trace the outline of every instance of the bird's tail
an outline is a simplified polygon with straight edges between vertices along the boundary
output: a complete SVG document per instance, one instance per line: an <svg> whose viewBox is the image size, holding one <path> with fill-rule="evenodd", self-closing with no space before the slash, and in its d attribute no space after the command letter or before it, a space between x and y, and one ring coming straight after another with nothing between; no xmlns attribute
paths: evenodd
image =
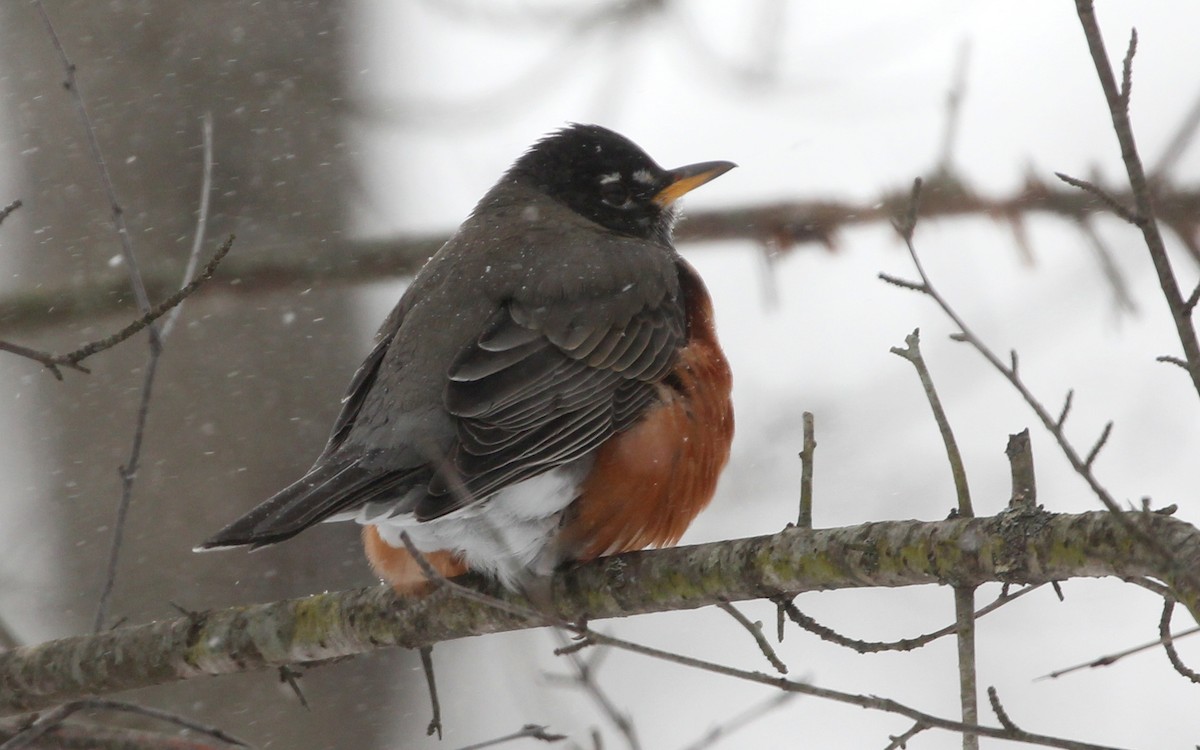
<svg viewBox="0 0 1200 750"><path fill-rule="evenodd" d="M228 525L193 549L197 552L248 545L253 549L283 541L336 514L345 512L388 496L396 497L412 484L417 472L413 470L383 472L366 469L354 458L341 461L327 459L314 467L303 477Z"/></svg>

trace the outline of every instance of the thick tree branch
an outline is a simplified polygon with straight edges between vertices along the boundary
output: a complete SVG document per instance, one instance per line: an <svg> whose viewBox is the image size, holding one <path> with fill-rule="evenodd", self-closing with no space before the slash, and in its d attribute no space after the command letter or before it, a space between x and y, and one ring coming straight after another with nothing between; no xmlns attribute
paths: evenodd
<svg viewBox="0 0 1200 750"><path fill-rule="evenodd" d="M991 581L1035 583L1079 577L1155 577L1173 587L1172 593L1200 621L1200 594L1173 571L1200 567L1200 530L1165 514L1128 513L1128 520L1172 550L1178 564L1165 566L1160 556L1138 543L1108 511L1065 516L1021 509L992 517L935 522L895 521L816 531L789 528L775 535L615 556L561 573L553 584L554 616L569 621L592 620L713 605L722 599L734 601L828 589L929 584L976 585ZM398 600L387 586L216 611L26 647L0 654L0 715L33 710L78 698L203 676L235 673L355 654L390 646L413 648L451 639L532 627L529 619L441 589L426 598ZM512 594L490 590L493 595L516 602Z"/></svg>

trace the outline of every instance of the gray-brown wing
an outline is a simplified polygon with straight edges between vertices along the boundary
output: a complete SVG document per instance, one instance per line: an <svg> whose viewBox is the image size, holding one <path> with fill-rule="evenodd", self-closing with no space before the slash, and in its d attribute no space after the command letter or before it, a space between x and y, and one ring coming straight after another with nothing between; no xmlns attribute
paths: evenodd
<svg viewBox="0 0 1200 750"><path fill-rule="evenodd" d="M686 319L682 301L673 295L618 319L593 314L598 306L583 304L531 307L514 302L502 306L488 322L480 336L458 356L451 367L445 397L446 410L456 419L457 442L443 470L436 472L427 495L415 509L418 519L435 518L508 486L579 458L635 422L656 397L656 383L667 375L686 339Z"/></svg>

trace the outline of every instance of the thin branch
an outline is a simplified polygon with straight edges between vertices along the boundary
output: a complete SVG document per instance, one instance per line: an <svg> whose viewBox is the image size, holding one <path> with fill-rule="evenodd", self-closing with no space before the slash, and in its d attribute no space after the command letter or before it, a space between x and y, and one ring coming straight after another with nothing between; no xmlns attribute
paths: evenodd
<svg viewBox="0 0 1200 750"><path fill-rule="evenodd" d="M799 610L794 603L783 599L777 599L776 603L785 614L798 626L829 642L863 653L873 653L889 651L910 651L923 646L935 640L955 633L958 626L956 622L935 631L915 637L889 642L872 642L849 638L822 624ZM1023 588L1014 593L1002 593L996 600L975 612L975 618L982 617L1012 601L1039 588L1043 584L1035 584Z"/></svg>
<svg viewBox="0 0 1200 750"><path fill-rule="evenodd" d="M0 224L2 224L13 212L22 207L23 203L20 199L17 199L0 209Z"/></svg>
<svg viewBox="0 0 1200 750"><path fill-rule="evenodd" d="M1110 421L1106 424L1101 434L1089 452L1084 462L1085 467L1090 470L1100 452L1107 442L1110 437L1114 422Z"/></svg>
<svg viewBox="0 0 1200 750"><path fill-rule="evenodd" d="M974 516L964 464L951 427L932 380L931 375L920 351L919 329L915 329L905 338L905 348L891 347L890 352L909 361L915 368L935 419L951 469L958 502L957 509L959 514L968 517ZM908 226L908 236L910 240L913 226Z"/></svg>
<svg viewBox="0 0 1200 750"><path fill-rule="evenodd" d="M1059 172L1055 172L1056 176L1064 182L1085 191L1098 199L1115 214L1127 222L1136 226L1139 225L1139 219L1133 212L1102 188L1089 181L1075 178Z"/></svg>
<svg viewBox="0 0 1200 750"><path fill-rule="evenodd" d="M436 731L439 741L443 735L443 726L441 720L441 714L432 655L433 648L431 644L418 648L431 704L431 719L426 730L426 736L432 736Z"/></svg>
<svg viewBox="0 0 1200 750"><path fill-rule="evenodd" d="M88 369L78 364L88 357L114 347L136 334L179 305L209 281L232 247L234 236L230 235L214 254L197 277L156 305L143 315L115 333L88 343L66 354L55 354L43 352L0 340L0 349L38 362L50 369L57 379L62 380L62 375L58 368L66 367L87 373Z"/></svg>
<svg viewBox="0 0 1200 750"><path fill-rule="evenodd" d="M42 750L214 750L214 743L206 738L188 738L177 733L157 732L114 727L69 719L43 736L34 746ZM26 728L32 719L22 720L0 723L0 743L7 741Z"/></svg>
<svg viewBox="0 0 1200 750"><path fill-rule="evenodd" d="M901 735L889 737L890 742L883 750L904 750L907 746L907 742L914 737L924 731L931 728L927 725L918 721L908 730Z"/></svg>
<svg viewBox="0 0 1200 750"><path fill-rule="evenodd" d="M103 190L109 202L112 222L121 243L122 255L127 270L128 280L133 290L138 309L145 316L151 308L148 296L132 246L131 236L124 218L124 212L117 197L115 188L76 77L76 67L69 57L41 0L34 0L34 5L41 18L65 72L64 88L68 91L83 126L93 161L97 168ZM155 327L150 326L151 347L156 348L158 344L158 333Z"/></svg>
<svg viewBox="0 0 1200 750"><path fill-rule="evenodd" d="M151 334L151 344L146 366L129 458L121 469L122 490L116 514L105 579L94 620L94 630L99 631L106 621L114 588L126 521L141 454L146 422L158 366L166 338L180 311L178 305L187 297L183 294L161 332L157 332L152 322L148 322ZM206 115L203 124L204 163L198 224L181 291L205 282L201 279L192 279L198 260L207 221L213 157L211 115ZM216 266L232 244L232 234L203 272L210 278ZM136 282L141 285L140 274L135 274Z"/></svg>
<svg viewBox="0 0 1200 750"><path fill-rule="evenodd" d="M206 112L202 119L203 161L200 203L192 246L184 273L183 288L187 287L194 280L206 233L212 188L212 173L214 160L213 137L213 120L211 112ZM182 310L182 303L171 312L164 322L162 336L166 338L174 327Z"/></svg>
<svg viewBox="0 0 1200 750"><path fill-rule="evenodd" d="M1171 313L1184 354L1184 360L1196 391L1200 395L1200 347L1193 322L1184 308L1184 302L1157 222L1153 199L1137 148L1129 113L1132 61L1137 41L1136 31L1132 34L1123 69L1122 89L1118 90L1091 0L1075 0L1076 9L1109 110L1113 126L1120 148L1136 210L1137 224L1141 230L1162 290Z"/></svg>
<svg viewBox="0 0 1200 750"><path fill-rule="evenodd" d="M1058 417L1054 423L1056 429L1062 430L1071 408L1073 399L1074 390L1070 388L1067 392L1062 409Z"/></svg>
<svg viewBox="0 0 1200 750"><path fill-rule="evenodd" d="M968 343L997 371L1014 387L1054 437L1062 452L1078 475L1085 481L1102 504L1114 515L1114 519L1132 536L1147 547L1172 569L1172 579L1177 582L1185 579L1189 588L1200 588L1200 570L1181 567L1175 560L1172 551L1129 519L1109 492L1099 481L1068 439L1062 429L1017 373L1015 360L1008 366L967 326L965 321L933 285L925 271L912 240L913 226L897 225L897 231L903 238L911 260L921 279L920 291L931 298L959 330L951 337ZM919 177L914 183L914 205L919 194L920 182Z"/></svg>
<svg viewBox="0 0 1200 750"><path fill-rule="evenodd" d="M163 710L123 702L100 699L83 699L64 704L42 715L28 727L0 745L0 750L18 750L29 746L48 732L59 726L71 715L81 710L102 710L136 714L172 724L210 737L227 744L240 747L249 747L246 743L226 733L218 728L204 725Z"/></svg>
<svg viewBox="0 0 1200 750"><path fill-rule="evenodd" d="M770 686L786 692L792 692L874 710L897 714L929 726L963 734L970 733L1022 743L1075 750L1114 750L1109 747L1030 733L1025 731L968 724L927 714L890 699L873 696L853 694L735 668L605 636L596 637L597 643L652 657L660 660L754 683Z"/></svg>
<svg viewBox="0 0 1200 750"><path fill-rule="evenodd" d="M761 622L753 622L727 601L719 601L716 606L728 614L750 634L755 641L763 655L777 672L781 674L788 674L788 667L778 656L771 645L763 635L763 627Z"/></svg>
<svg viewBox="0 0 1200 750"><path fill-rule="evenodd" d="M1192 682L1200 684L1200 674L1185 665L1179 655L1174 645L1174 637L1170 631L1170 623L1175 604L1174 599L1164 597L1164 605L1159 624L1159 636L1165 652L1172 666L1178 673Z"/></svg>
<svg viewBox="0 0 1200 750"><path fill-rule="evenodd" d="M970 725L979 724L977 685L977 677L974 608L974 588L957 584L954 588L954 599L961 715L963 723ZM979 750L979 736L972 732L963 733L962 744L963 750Z"/></svg>
<svg viewBox="0 0 1200 750"><path fill-rule="evenodd" d="M567 739L566 735L553 734L548 731L547 727L542 725L526 724L518 731L508 735L483 742L464 746L459 750L481 750L521 739L534 739L549 743L557 742Z"/></svg>
<svg viewBox="0 0 1200 750"><path fill-rule="evenodd" d="M1003 727L1012 731L1020 731L1008 715L1000 701L997 690L994 686L989 686L987 692L990 705L998 720Z"/></svg>
<svg viewBox="0 0 1200 750"><path fill-rule="evenodd" d="M803 446L799 455L801 463L800 498L797 526L801 528L812 528L814 455L816 446L814 415L810 412L805 411L802 415L803 433Z"/></svg>
<svg viewBox="0 0 1200 750"><path fill-rule="evenodd" d="M298 700L301 706L306 710L311 710L310 705L299 683L299 678L303 677L303 672L290 665L284 665L279 668L279 675L280 681L288 685Z"/></svg>
<svg viewBox="0 0 1200 750"><path fill-rule="evenodd" d="M1111 665L1129 656L1155 648L1164 644L1161 638L1111 654L1101 656L1088 662L1075 665L1040 676L1035 681L1055 679L1077 671L1106 667ZM1200 633L1200 625L1171 635L1173 641Z"/></svg>
<svg viewBox="0 0 1200 750"><path fill-rule="evenodd" d="M1018 433L1010 435L1005 452L1009 460L1012 486L1009 504L1010 508L1023 508L1031 510L1037 508L1037 488L1029 430L1027 428Z"/></svg>

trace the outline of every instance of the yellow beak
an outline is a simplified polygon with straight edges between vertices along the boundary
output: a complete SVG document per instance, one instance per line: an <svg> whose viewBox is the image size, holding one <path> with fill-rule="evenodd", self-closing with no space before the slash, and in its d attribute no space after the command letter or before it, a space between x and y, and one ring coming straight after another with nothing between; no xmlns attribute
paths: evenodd
<svg viewBox="0 0 1200 750"><path fill-rule="evenodd" d="M736 164L726 161L712 161L685 166L667 172L667 184L651 199L659 206L665 208L685 194L734 168Z"/></svg>

